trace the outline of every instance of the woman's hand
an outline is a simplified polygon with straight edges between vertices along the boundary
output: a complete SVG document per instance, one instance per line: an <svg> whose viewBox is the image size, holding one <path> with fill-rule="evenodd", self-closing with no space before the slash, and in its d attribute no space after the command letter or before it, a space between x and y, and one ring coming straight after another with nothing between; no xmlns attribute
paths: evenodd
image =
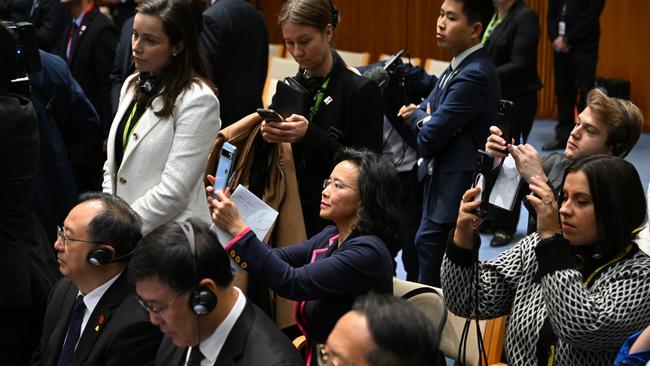
<svg viewBox="0 0 650 366"><path fill-rule="evenodd" d="M541 239L545 239L550 237L555 234L560 232L558 206L553 192L546 182L546 179L543 180L538 177L532 177L529 187L533 193L526 197L535 210L537 218L537 231Z"/></svg>
<svg viewBox="0 0 650 366"><path fill-rule="evenodd" d="M542 162L538 152L532 145L528 144L515 145L517 146L508 145L508 149L514 159L520 175L527 183L531 184L531 178L534 177L545 182L547 178L543 170Z"/></svg>
<svg viewBox="0 0 650 366"><path fill-rule="evenodd" d="M307 132L309 121L302 115L293 114L284 121L279 122L269 121L263 121L261 127L262 138L269 143L283 143L281 142L296 143L301 142L304 138Z"/></svg>
<svg viewBox="0 0 650 366"><path fill-rule="evenodd" d="M480 194L480 188L476 187L475 188L471 188L465 192L462 198L453 239L454 243L459 247L467 249L473 249L473 231L479 226L482 221L483 220L473 213L480 205L481 201L480 199L474 200L475 196Z"/></svg>
<svg viewBox="0 0 650 366"><path fill-rule="evenodd" d="M232 200L230 200L230 188L226 188L225 192L218 190L214 191L212 186L206 187L208 205L211 211L211 218L215 225L228 232L234 237L241 233L247 226L239 214L236 206ZM209 182L213 185L214 183L214 176L208 175Z"/></svg>

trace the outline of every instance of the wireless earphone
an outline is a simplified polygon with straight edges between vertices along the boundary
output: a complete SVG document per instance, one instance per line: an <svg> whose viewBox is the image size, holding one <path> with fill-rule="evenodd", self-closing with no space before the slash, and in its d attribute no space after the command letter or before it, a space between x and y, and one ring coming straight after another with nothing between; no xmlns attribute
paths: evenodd
<svg viewBox="0 0 650 366"><path fill-rule="evenodd" d="M198 286L197 252L195 244L193 227L191 222L186 221L184 222L177 222L177 223L187 238L189 244L192 257L193 275L193 287L189 301L189 306L193 313L197 315L205 315L212 311L217 305L217 296L205 286Z"/></svg>

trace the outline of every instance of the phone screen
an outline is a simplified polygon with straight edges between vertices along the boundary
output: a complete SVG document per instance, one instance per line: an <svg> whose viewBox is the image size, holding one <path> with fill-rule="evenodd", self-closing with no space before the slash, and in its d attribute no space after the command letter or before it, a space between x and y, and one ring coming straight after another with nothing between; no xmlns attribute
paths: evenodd
<svg viewBox="0 0 650 366"><path fill-rule="evenodd" d="M231 169L236 151L236 147L230 143L226 142L222 147L217 168L215 174L215 178L214 191L218 190L225 191L228 184L231 173Z"/></svg>

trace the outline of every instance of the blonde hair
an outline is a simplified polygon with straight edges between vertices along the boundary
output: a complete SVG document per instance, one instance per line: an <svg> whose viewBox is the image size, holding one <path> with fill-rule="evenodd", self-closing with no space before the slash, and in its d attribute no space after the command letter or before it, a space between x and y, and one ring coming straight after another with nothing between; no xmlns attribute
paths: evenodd
<svg viewBox="0 0 650 366"><path fill-rule="evenodd" d="M608 97L601 89L592 89L587 96L587 105L596 119L606 125L608 134L606 144L607 146L612 148L612 152L616 155L622 157L626 156L639 139L644 122L643 114L637 106L628 100L612 97Z"/></svg>
<svg viewBox="0 0 650 366"><path fill-rule="evenodd" d="M282 25L284 22L289 21L299 24L311 26L324 31L329 23L335 29L339 21L339 12L333 5L332 0L289 0L282 5L278 18L278 24Z"/></svg>

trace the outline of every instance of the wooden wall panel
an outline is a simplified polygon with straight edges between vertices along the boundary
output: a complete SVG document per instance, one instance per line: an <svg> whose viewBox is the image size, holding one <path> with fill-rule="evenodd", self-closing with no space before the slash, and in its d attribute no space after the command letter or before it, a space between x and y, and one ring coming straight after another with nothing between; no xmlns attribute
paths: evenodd
<svg viewBox="0 0 650 366"><path fill-rule="evenodd" d="M408 48L412 57L430 58L450 60L451 55L437 47L435 40L435 28L441 0L334 0L335 5L340 9L342 20L335 40L337 48L353 51L365 51L371 53L371 61L375 61L380 53L394 53L402 48ZM647 60L650 60L650 23L645 18L650 12L650 1L616 0L608 0L601 18L601 33L598 75L622 79L631 80L631 99L648 115L645 127L650 131L650 74L647 70ZM528 5L538 13L541 26L540 41L538 47L538 70L544 86L538 95L538 117L555 118L556 110L554 90L552 50L547 35L546 18L548 0L524 0ZM257 5L261 7L268 25L270 40L274 43L282 43L281 33L276 21L282 0L256 0Z"/></svg>

